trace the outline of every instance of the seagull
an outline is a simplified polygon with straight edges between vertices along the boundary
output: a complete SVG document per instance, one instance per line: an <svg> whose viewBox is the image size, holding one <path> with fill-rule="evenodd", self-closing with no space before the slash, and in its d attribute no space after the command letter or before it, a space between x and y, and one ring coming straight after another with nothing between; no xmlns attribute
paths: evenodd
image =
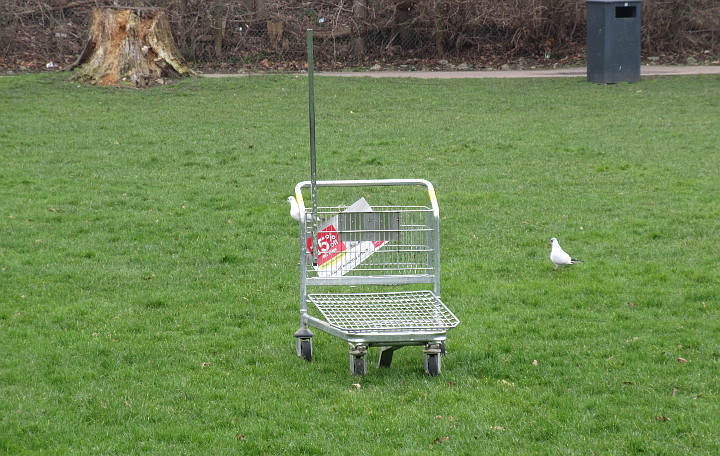
<svg viewBox="0 0 720 456"><path fill-rule="evenodd" d="M296 199L294 196L288 196L287 201L290 205L290 216L295 220L299 222L300 220L300 209ZM306 219L310 222L313 218L311 213L305 212Z"/></svg>
<svg viewBox="0 0 720 456"><path fill-rule="evenodd" d="M583 262L580 260L572 259L570 255L565 252L560 246L556 238L551 238L550 242L552 247L550 255L550 259L555 265L555 270L557 270L560 266L573 264L579 262Z"/></svg>
<svg viewBox="0 0 720 456"><path fill-rule="evenodd" d="M300 220L300 213L299 206L294 196L288 196L287 201L290 205L290 216L295 220L299 222Z"/></svg>

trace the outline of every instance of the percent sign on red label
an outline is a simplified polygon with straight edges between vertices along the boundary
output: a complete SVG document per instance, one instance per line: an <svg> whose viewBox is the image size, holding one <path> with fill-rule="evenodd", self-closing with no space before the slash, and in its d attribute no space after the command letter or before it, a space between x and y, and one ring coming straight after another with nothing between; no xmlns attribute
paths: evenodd
<svg viewBox="0 0 720 456"><path fill-rule="evenodd" d="M339 235L336 229L332 224L318 233L318 239L317 243L319 252L318 265L321 265L346 250L345 244L339 239ZM307 250L312 253L312 238L307 238Z"/></svg>

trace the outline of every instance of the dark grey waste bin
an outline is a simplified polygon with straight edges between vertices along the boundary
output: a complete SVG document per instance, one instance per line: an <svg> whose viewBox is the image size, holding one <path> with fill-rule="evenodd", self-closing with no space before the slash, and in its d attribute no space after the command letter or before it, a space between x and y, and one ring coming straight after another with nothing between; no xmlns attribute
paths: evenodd
<svg viewBox="0 0 720 456"><path fill-rule="evenodd" d="M587 73L589 82L599 83L603 84L621 82L634 82L640 80L640 47L641 13L641 0L628 1L606 0L587 0Z"/></svg>

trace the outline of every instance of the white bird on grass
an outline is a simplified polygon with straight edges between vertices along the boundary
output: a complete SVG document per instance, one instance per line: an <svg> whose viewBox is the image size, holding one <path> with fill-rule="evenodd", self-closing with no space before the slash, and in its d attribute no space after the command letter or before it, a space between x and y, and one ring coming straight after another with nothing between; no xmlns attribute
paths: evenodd
<svg viewBox="0 0 720 456"><path fill-rule="evenodd" d="M300 220L300 209L296 199L294 196L288 196L287 201L290 205L290 216L295 220L299 222ZM305 216L308 222L311 222L313 219L311 213L305 212Z"/></svg>
<svg viewBox="0 0 720 456"><path fill-rule="evenodd" d="M556 238L551 238L550 242L552 247L550 255L550 259L555 265L555 271L561 266L573 264L579 262L583 262L580 260L574 259L561 248Z"/></svg>

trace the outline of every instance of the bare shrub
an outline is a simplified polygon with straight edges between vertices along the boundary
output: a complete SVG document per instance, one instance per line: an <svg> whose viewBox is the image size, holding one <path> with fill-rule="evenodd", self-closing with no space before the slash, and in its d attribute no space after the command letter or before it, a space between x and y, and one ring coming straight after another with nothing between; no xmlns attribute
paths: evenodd
<svg viewBox="0 0 720 456"><path fill-rule="evenodd" d="M580 0L316 0L303 2L294 0L129 0L122 2L107 0L0 0L0 67L21 66L32 69L51 61L66 66L76 58L87 37L91 7L119 3L129 6L166 7L176 43L186 58L200 65L223 66L254 66L287 69L301 68L305 57L305 29L315 29L317 62L320 66L335 67L382 62L393 64L445 60L483 65L496 65L522 57L539 60L583 59L585 42L585 2ZM672 57L703 54L717 56L720 39L720 3L716 0L643 0L642 5L642 54Z"/></svg>

